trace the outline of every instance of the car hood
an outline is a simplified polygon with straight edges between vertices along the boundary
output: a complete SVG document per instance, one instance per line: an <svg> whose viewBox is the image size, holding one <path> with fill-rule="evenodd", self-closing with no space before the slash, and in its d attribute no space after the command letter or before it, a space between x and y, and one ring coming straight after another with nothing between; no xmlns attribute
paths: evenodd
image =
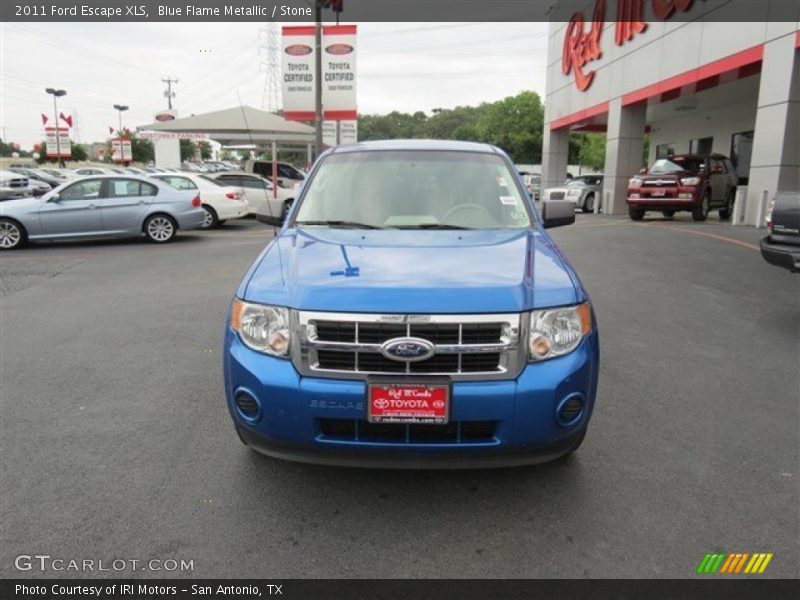
<svg viewBox="0 0 800 600"><path fill-rule="evenodd" d="M26 197L2 200L0 203L0 216L19 214L38 208L43 201L44 196L37 197L33 196L26 196Z"/></svg>
<svg viewBox="0 0 800 600"><path fill-rule="evenodd" d="M571 267L547 235L538 230L488 231L424 231L320 229L287 229L263 252L240 287L238 295L246 300L307 310L353 312L424 313L466 313L519 312L539 307L573 304L582 300L583 294Z"/></svg>

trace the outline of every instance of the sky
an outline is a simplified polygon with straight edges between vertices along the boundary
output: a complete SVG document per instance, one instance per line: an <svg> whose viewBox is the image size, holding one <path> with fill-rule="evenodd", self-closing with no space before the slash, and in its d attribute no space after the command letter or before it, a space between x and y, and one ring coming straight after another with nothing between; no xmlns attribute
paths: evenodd
<svg viewBox="0 0 800 600"><path fill-rule="evenodd" d="M153 122L153 113L166 107L162 77L178 78L174 103L180 117L238 106L240 97L243 104L261 108L266 79L259 50L262 23L148 23L1 23L2 51L0 58L0 134L5 141L19 143L26 150L43 139L41 113L53 120L52 97L43 92L47 86L65 89L68 95L59 99L59 111L77 118L72 140L83 143L106 140L109 126L117 127L118 117L114 103L131 107L123 116L123 126L131 128ZM358 39L358 106L360 114L381 114L396 110L405 112L424 111L497 100L530 89L544 97L548 23L438 23L360 23Z"/></svg>

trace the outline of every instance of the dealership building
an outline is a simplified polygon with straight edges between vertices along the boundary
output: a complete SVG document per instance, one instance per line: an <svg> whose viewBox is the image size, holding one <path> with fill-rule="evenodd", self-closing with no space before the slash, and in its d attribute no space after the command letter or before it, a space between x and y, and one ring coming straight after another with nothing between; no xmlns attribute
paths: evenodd
<svg viewBox="0 0 800 600"><path fill-rule="evenodd" d="M734 215L736 224L761 225L768 201L778 190L800 190L800 26L798 21L768 22L770 1L753 5L752 22L722 22L724 13L714 12L714 4L684 0L587 0L585 10L574 13L570 22L555 22L550 24L542 176L542 187L563 184L567 170L570 132L602 132L606 134L605 181L603 193L604 213L624 214L628 178L658 158L687 153L718 153L731 157L740 180ZM649 156L644 156L645 133L650 135Z"/></svg>

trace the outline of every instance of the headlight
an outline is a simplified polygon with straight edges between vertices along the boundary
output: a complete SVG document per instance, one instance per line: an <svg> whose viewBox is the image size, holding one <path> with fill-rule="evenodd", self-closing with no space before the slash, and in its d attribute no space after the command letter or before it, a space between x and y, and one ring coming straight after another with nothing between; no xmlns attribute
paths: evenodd
<svg viewBox="0 0 800 600"><path fill-rule="evenodd" d="M531 312L529 340L529 355L531 361L539 361L567 354L577 348L581 341L592 329L591 309L587 302L576 306L539 310Z"/></svg>
<svg viewBox="0 0 800 600"><path fill-rule="evenodd" d="M578 196L582 193L580 189L569 189L567 192L567 196L571 197Z"/></svg>
<svg viewBox="0 0 800 600"><path fill-rule="evenodd" d="M244 344L254 350L278 357L284 357L288 355L290 344L289 314L287 308L256 304L245 302L237 298L234 301L231 319L231 326L237 333Z"/></svg>
<svg viewBox="0 0 800 600"><path fill-rule="evenodd" d="M641 187L642 185L642 180L637 178L631 178L628 183L628 187L632 189L637 189Z"/></svg>
<svg viewBox="0 0 800 600"><path fill-rule="evenodd" d="M682 178L680 181L682 185L689 186L696 186L700 184L702 180L698 177L689 177L687 178Z"/></svg>

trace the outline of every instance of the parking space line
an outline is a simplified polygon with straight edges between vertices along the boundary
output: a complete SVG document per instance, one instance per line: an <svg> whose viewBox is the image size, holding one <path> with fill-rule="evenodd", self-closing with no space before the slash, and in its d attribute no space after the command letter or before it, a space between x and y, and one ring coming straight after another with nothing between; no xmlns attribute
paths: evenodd
<svg viewBox="0 0 800 600"><path fill-rule="evenodd" d="M653 227L658 227L664 229L674 230L693 234L729 243L760 252L760 247L756 245L733 238L716 234L700 231L686 227L665 225L661 223L645 223L644 226Z"/></svg>

